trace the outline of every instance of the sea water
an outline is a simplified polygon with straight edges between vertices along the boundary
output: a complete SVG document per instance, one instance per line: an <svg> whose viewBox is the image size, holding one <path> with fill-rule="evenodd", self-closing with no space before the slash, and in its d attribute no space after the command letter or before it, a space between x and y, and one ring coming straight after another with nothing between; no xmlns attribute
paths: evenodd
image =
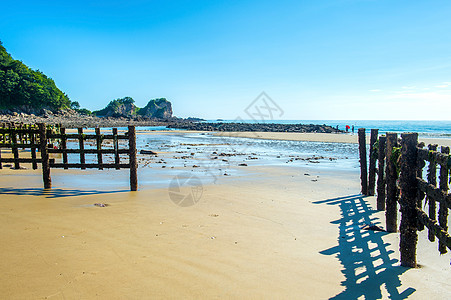
<svg viewBox="0 0 451 300"><path fill-rule="evenodd" d="M384 134L387 132L403 133L404 132L418 132L420 137L441 138L446 138L451 139L451 121L449 120L436 121L436 120L431 121L423 120L420 121L416 120L269 120L262 123L290 124L301 124L328 125L335 128L337 127L342 130L346 130L346 125L351 127L354 126L356 133L359 128L364 128L369 132L370 129L379 129L379 134ZM221 122L228 123L232 122L251 123L261 123L263 121L243 120L238 121L234 120L225 120L223 121L211 120L205 122L215 122L213 123Z"/></svg>

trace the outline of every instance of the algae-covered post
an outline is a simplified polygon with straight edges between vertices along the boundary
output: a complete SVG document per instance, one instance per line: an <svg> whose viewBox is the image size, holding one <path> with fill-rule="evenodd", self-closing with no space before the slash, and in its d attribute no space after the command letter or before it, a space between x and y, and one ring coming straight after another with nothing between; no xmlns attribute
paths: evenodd
<svg viewBox="0 0 451 300"><path fill-rule="evenodd" d="M15 126L12 122L12 126L13 126L10 130L9 136L10 136L11 147L12 149L14 160L14 168L16 169L20 169L19 159L19 155L17 141L17 132L14 127Z"/></svg>
<svg viewBox="0 0 451 300"><path fill-rule="evenodd" d="M96 140L97 156L98 166L99 170L103 170L103 165L102 167L103 162L101 146L102 144L102 138L100 133L100 129L98 126L96 129L95 127Z"/></svg>
<svg viewBox="0 0 451 300"><path fill-rule="evenodd" d="M429 162L428 173L428 183L434 186L437 186L437 162L433 159ZM427 196L426 202L428 203L429 207L429 219L430 217L432 221L437 219L437 212L435 200L433 197ZM429 229L428 233L428 237L431 242L435 242L435 236L433 232ZM432 151L437 151L437 145L429 145L429 152L432 153Z"/></svg>
<svg viewBox="0 0 451 300"><path fill-rule="evenodd" d="M64 169L68 169L67 162L68 164L68 157L66 149L67 149L67 138L65 128L61 127L60 126L61 142L61 149L63 150L62 157L63 155L63 159Z"/></svg>
<svg viewBox="0 0 451 300"><path fill-rule="evenodd" d="M135 127L133 126L128 126L129 149L129 153L130 173L130 187L132 191L137 191L137 174L136 145L136 138Z"/></svg>
<svg viewBox="0 0 451 300"><path fill-rule="evenodd" d="M396 164L397 164L397 155L394 150L397 146L397 133L387 133L386 144L386 207L386 226L388 232L397 232L397 215L398 189L396 183L398 176Z"/></svg>
<svg viewBox="0 0 451 300"><path fill-rule="evenodd" d="M359 128L358 130L359 152L360 159L361 177L361 193L366 196L368 192L367 169L366 146L366 141L365 128Z"/></svg>
<svg viewBox="0 0 451 300"><path fill-rule="evenodd" d="M84 143L84 139L83 128L78 128L78 138L79 142L80 158L81 170L86 169L85 164L85 160Z"/></svg>
<svg viewBox="0 0 451 300"><path fill-rule="evenodd" d="M400 186L401 190L400 207L401 212L400 235L400 247L401 265L403 266L415 268L417 266L416 259L416 247L418 238L417 231L418 218L417 209L418 205L417 200L418 193L417 170L417 155L418 133L406 133L402 135Z"/></svg>
<svg viewBox="0 0 451 300"><path fill-rule="evenodd" d="M377 185L377 210L382 211L386 210L385 209L385 200L386 196L385 185L385 156L386 136L381 136L379 137L378 160L378 167L377 172L378 176Z"/></svg>
<svg viewBox="0 0 451 300"><path fill-rule="evenodd" d="M429 163L427 177L428 183L434 186L434 188L437 184L436 176L437 170L437 164L435 160L431 159ZM436 203L434 198L429 196L427 196L426 202L428 203L429 209L429 218L431 218L431 220L436 220ZM431 242L435 242L435 237L434 233L430 230L428 232L428 237ZM429 145L428 147L431 154L433 150L434 151L436 151L438 145L434 144L436 145Z"/></svg>
<svg viewBox="0 0 451 300"><path fill-rule="evenodd" d="M368 195L372 197L375 193L376 170L376 166L377 154L375 151L375 145L377 140L378 134L378 129L371 129L370 142L370 146L369 165L369 169L368 190Z"/></svg>
<svg viewBox="0 0 451 300"><path fill-rule="evenodd" d="M50 189L51 187L50 167L49 160L49 155L47 149L47 138L46 125L43 123L39 123L38 126L39 126L40 144L40 148L42 163L42 171L43 175L44 187L46 189Z"/></svg>
<svg viewBox="0 0 451 300"><path fill-rule="evenodd" d="M416 177L418 178L422 178L423 176L423 169L425 166L425 160L419 157L421 156L417 155L417 172ZM417 206L421 208L422 206L422 200L424 199L425 195L422 191L418 190L417 191ZM420 222L418 222L417 226L417 230L420 231L424 230L424 224ZM417 147L419 150L423 149L424 145L425 145L424 142L420 142L422 143L418 143Z"/></svg>
<svg viewBox="0 0 451 300"><path fill-rule="evenodd" d="M35 131L34 133L31 129L33 129L31 124L30 126L30 137L31 151L32 163L32 167L35 171L37 169L37 165L36 150L36 144Z"/></svg>
<svg viewBox="0 0 451 300"><path fill-rule="evenodd" d="M120 168L119 163L120 165L120 159L118 151L119 147L118 140L117 132L118 134L117 128L113 128L112 130L113 134L113 145L115 161L115 166L116 170L119 170Z"/></svg>
<svg viewBox="0 0 451 300"><path fill-rule="evenodd" d="M440 181L439 186L443 193L447 194L448 188L448 175L449 169L447 164L442 164L440 167ZM439 213L438 211L439 216L438 216L440 227L442 227L444 231L448 230L447 220L448 218L448 209L445 203L441 202L439 206ZM439 250L441 254L447 253L446 245L440 241L439 244ZM441 146L441 154L449 154L451 150L447 147Z"/></svg>

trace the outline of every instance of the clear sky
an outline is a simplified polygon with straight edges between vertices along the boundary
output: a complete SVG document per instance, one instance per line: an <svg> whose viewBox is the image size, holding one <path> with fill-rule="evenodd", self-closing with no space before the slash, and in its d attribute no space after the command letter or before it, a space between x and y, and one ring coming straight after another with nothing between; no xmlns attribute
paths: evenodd
<svg viewBox="0 0 451 300"><path fill-rule="evenodd" d="M111 99L132 96L141 108L152 98L165 97L173 103L174 115L181 117L195 116L208 119L246 117L244 110L263 90L285 111L281 119L423 119L451 120L451 1L388 0L280 1L255 0L199 1L151 1L139 0L119 1L115 0L101 1L2 1L0 13L0 39L5 47L12 55L34 69L39 69L54 79L58 87L68 94L71 99L92 110L103 108Z"/></svg>

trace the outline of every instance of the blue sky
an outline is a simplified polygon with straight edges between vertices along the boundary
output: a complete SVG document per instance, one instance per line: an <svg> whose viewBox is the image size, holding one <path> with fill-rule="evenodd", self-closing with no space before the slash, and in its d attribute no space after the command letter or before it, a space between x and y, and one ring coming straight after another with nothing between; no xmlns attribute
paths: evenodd
<svg viewBox="0 0 451 300"><path fill-rule="evenodd" d="M245 109L263 90L284 110L283 119L423 119L450 120L451 105L451 1L334 0L330 1L143 1L3 1L0 13L0 40L13 57L53 78L59 87L82 106L93 110L103 108L111 99L132 96L141 108L152 98L165 97L172 102L175 115L182 117L195 116L210 119L216 118L231 119L238 117L246 118Z"/></svg>

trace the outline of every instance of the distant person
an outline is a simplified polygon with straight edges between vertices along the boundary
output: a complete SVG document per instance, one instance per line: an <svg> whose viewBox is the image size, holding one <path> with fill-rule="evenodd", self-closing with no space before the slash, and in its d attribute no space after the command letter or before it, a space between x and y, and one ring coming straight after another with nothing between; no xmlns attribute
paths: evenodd
<svg viewBox="0 0 451 300"><path fill-rule="evenodd" d="M352 133L354 133L355 127L354 129L354 125L352 125Z"/></svg>
<svg viewBox="0 0 451 300"><path fill-rule="evenodd" d="M345 129L346 127L346 132L348 132L350 128L349 124L348 126L347 124L346 126Z"/></svg>

